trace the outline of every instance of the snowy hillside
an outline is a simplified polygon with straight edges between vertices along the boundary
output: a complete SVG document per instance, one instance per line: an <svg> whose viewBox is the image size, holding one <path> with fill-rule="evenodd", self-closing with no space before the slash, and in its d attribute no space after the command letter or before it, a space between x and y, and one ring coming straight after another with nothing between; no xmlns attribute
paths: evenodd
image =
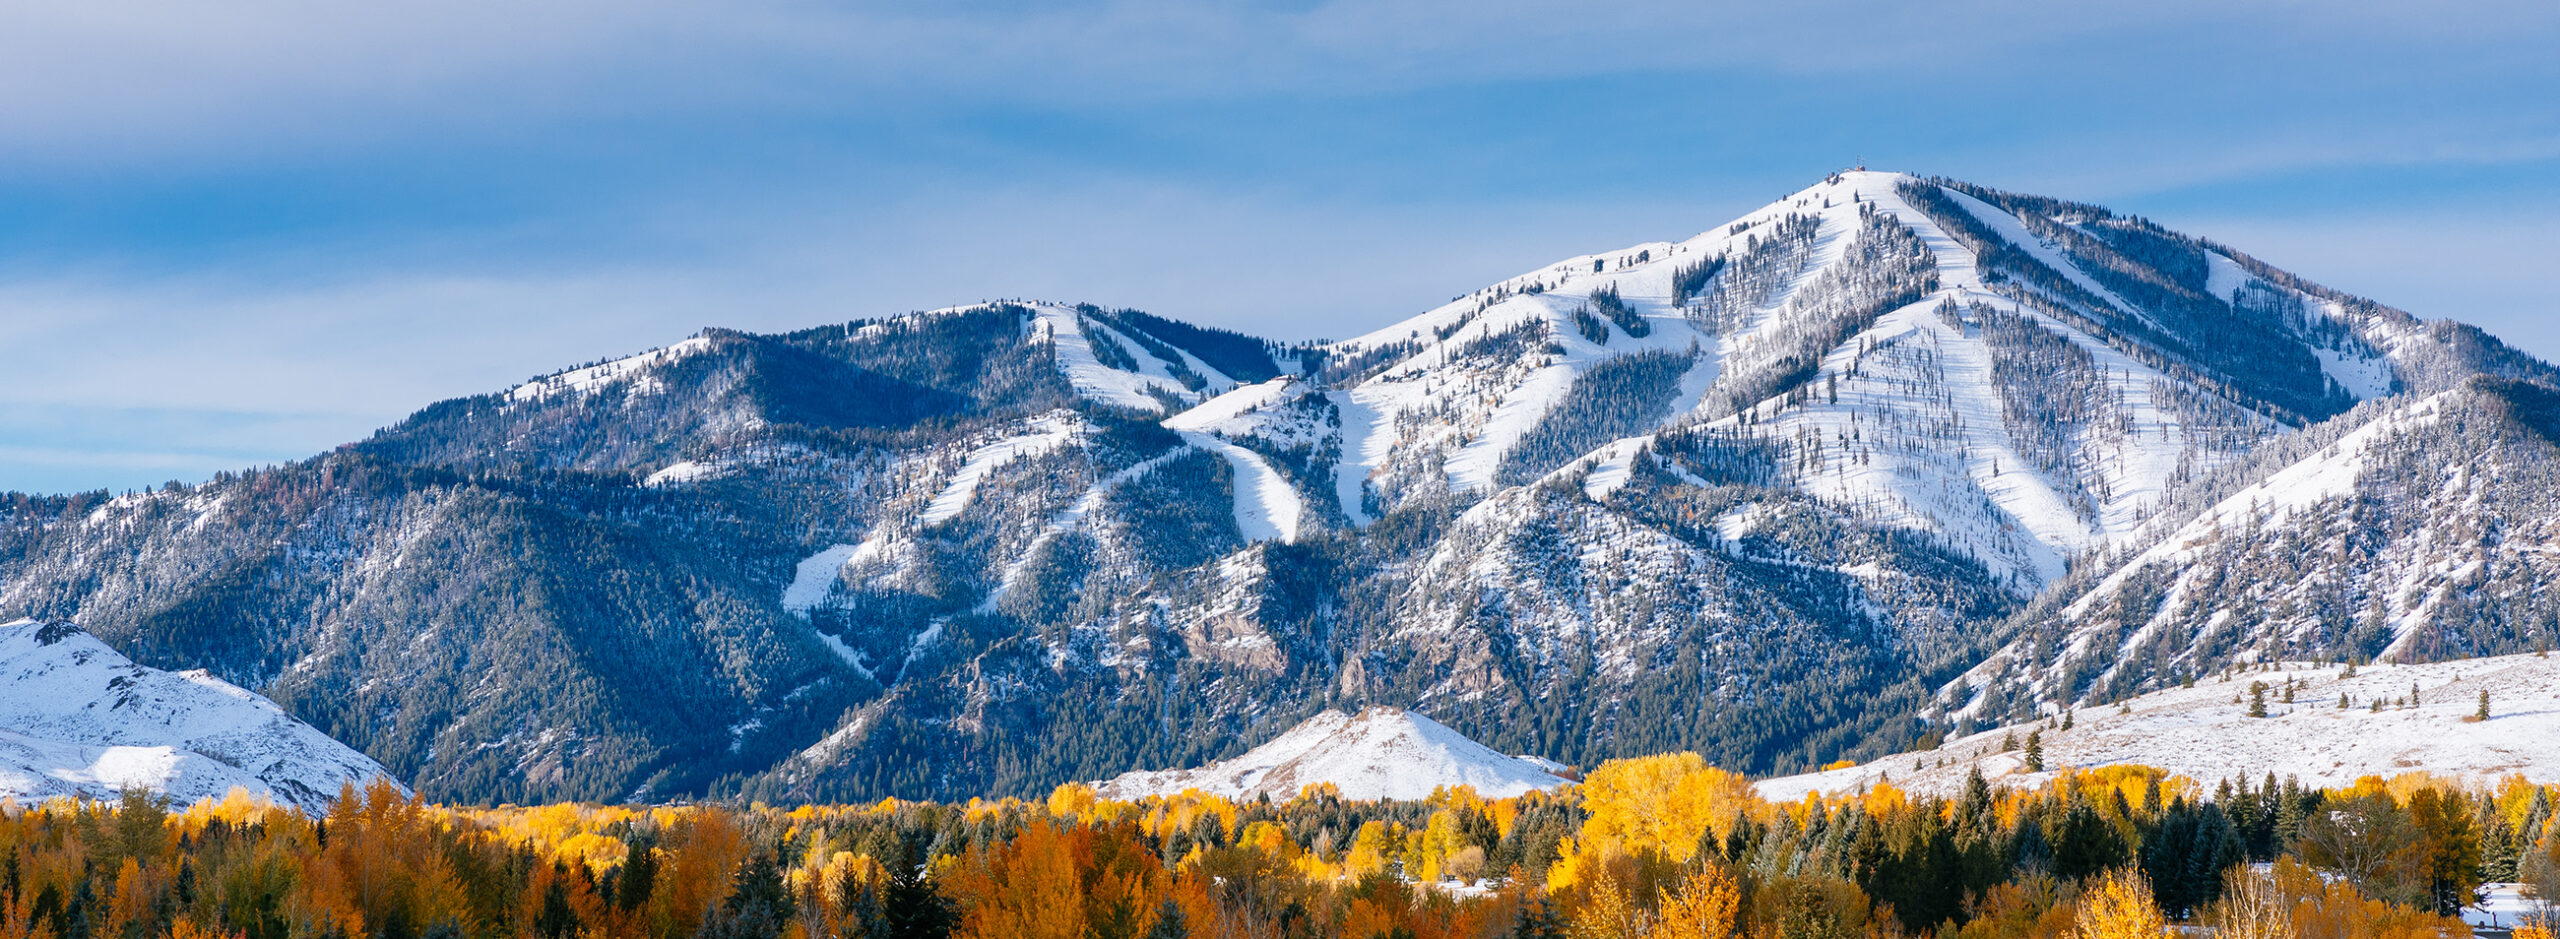
<svg viewBox="0 0 2560 939"><path fill-rule="evenodd" d="M2560 484L2560 373L2460 323L2429 321L2292 276L2233 248L2091 206L1932 177L1842 172L1703 232L1562 259L1343 342L1290 344L1099 304L1001 300L760 334L714 328L672 345L433 405L370 438L304 461L124 497L0 497L0 614L77 622L140 662L219 674L376 756L432 797L484 801L740 795L778 799L1019 794L1139 766L1196 765L1234 751L1233 739L1342 697L1418 708L1492 747L1586 763L1626 753L1697 750L1723 765L1768 772L1899 747L1937 722L2010 720L2055 701L2114 701L2242 660L2388 655L2413 661L2531 649L2560 623Z"/></svg>
<svg viewBox="0 0 2560 939"><path fill-rule="evenodd" d="M2225 488L2199 487L2190 506L2161 514L2162 529L2080 582L2068 583L2028 618L2024 633L1942 690L1939 716L1999 721L2030 707L2107 702L2214 670L2226 662L2337 656L2364 661L2428 661L2550 644L2560 599L2541 588L2560 577L2560 562L2546 548L2560 537L2560 397L2540 386L2483 378L2452 390L2362 407L2266 450Z"/></svg>
<svg viewBox="0 0 2560 939"><path fill-rule="evenodd" d="M2100 282L2135 267L2089 231L2140 230L2063 203L2052 218L1897 173L1842 173L1706 235L1567 260L1476 292L1410 321L1323 349L1342 417L1336 498L1354 520L1436 492L1478 492L1525 481L1601 450L1599 470L1611 473L1662 429L1703 422L1776 444L1795 487L1893 524L1930 532L2028 591L2061 574L2068 559L2122 540L2178 481L2231 459L2315 402L2329 412L2392 389L2395 366L2382 348L2413 344L2405 318L2348 315L2335 301L2253 277L2228 256L2194 247L2192 284L2151 273L2152 306L2132 301ZM2272 361L2336 373L2311 380L2319 395L2249 394L2271 383L2217 372L2210 331L2151 307L2167 302L2268 311Z"/></svg>
<svg viewBox="0 0 2560 939"><path fill-rule="evenodd" d="M1760 794L1777 801L1797 800L1807 791L1839 793L1885 781L1909 791L1954 795L1975 768L1996 783L2036 786L2061 768L2141 763L2201 781L2297 777L2307 786L2343 786L2363 776L2423 771L2465 781L2487 782L2518 774L2538 783L2560 782L2560 658L2521 654L2418 665L2366 665L2348 677L2342 667L2295 663L2206 677L2190 688L2173 688L2132 698L2121 706L2088 707L2072 712L2069 730L2052 719L1996 728L1947 742L1935 750L1891 756L1861 766L1761 781ZM2025 742L2038 732L2045 772L2029 770ZM2264 682L2265 717L2250 717L2254 684ZM2474 721L2483 691L2490 699L2491 719Z"/></svg>
<svg viewBox="0 0 2560 939"><path fill-rule="evenodd" d="M1265 796L1284 801L1308 786L1330 782L1344 798L1355 800L1420 800L1442 786L1470 786L1486 797L1503 797L1565 785L1572 781L1548 771L1556 764L1535 758L1507 756L1475 742L1428 717L1398 708L1373 706L1353 715L1336 710L1325 711L1238 757L1194 769L1132 772L1096 785L1104 797L1127 800L1194 789L1240 801Z"/></svg>
<svg viewBox="0 0 2560 939"><path fill-rule="evenodd" d="M0 795L25 802L61 796L112 798L123 788L142 787L165 793L180 804L222 795L237 787L306 809L322 809L337 796L342 783L361 785L388 774L379 764L293 719L269 701L199 671L171 673L138 666L75 627L21 620L0 626Z"/></svg>

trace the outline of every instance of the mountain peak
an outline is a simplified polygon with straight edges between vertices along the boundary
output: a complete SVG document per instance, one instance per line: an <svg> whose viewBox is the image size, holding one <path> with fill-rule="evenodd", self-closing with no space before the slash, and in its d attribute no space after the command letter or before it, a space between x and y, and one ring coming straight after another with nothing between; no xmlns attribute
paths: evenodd
<svg viewBox="0 0 2560 939"><path fill-rule="evenodd" d="M2433 656L2530 648L2555 605L2536 544L2559 540L2541 494L2560 490L2553 370L2482 335L2318 286L2226 247L2098 207L1894 172L1848 170L1708 231L1561 259L1349 341L1292 345L1101 305L1004 300L770 334L725 331L427 409L370 440L310 461L112 500L0 502L0 595L12 610L78 620L152 665L209 667L362 744L434 796L475 800L673 796L729 790L755 798L1011 793L1206 756L1204 734L1263 727L1343 695L1422 708L1498 748L1584 761L1619 752L1692 749L1753 772L1828 761L1844 746L1887 745L1919 715L2005 721L2037 701L2114 699L2226 666L2235 652ZM1415 712L1331 713L1225 765L1128 782L1282 793L1326 777L1378 795L1418 765L1508 788L1545 782ZM2455 419L2394 419L2369 441L2348 431L2477 376L2519 382L2508 393L2443 399ZM2344 440L2361 458L2323 471L2318 451ZM2206 515L2283 524L2208 525L2151 550ZM2220 570L2165 593L2171 573Z"/></svg>
<svg viewBox="0 0 2560 939"><path fill-rule="evenodd" d="M74 625L27 619L0 625L0 795L29 801L57 797L112 798L123 788L140 786L161 792L182 803L220 797L236 786L309 811L327 807L344 783L362 784L390 775L381 765L287 715L271 701L199 671L168 672L137 665Z"/></svg>
<svg viewBox="0 0 2560 939"><path fill-rule="evenodd" d="M1332 784L1346 800L1420 800L1442 787L1470 786L1486 797L1506 797L1567 784L1570 780L1549 771L1556 764L1531 758L1507 756L1482 745L1420 713L1396 707L1372 706L1354 714L1328 709L1241 756L1190 770L1140 771L1122 775L1098 786L1104 795L1125 800L1195 789L1241 801L1264 795L1282 801L1310 785Z"/></svg>

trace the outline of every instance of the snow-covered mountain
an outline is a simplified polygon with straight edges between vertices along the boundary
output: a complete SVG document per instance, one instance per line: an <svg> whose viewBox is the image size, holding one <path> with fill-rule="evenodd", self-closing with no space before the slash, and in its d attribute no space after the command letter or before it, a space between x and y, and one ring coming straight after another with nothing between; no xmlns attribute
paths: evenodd
<svg viewBox="0 0 2560 939"><path fill-rule="evenodd" d="M1843 173L1704 236L1570 259L1512 279L1409 321L1323 350L1348 387L1334 394L1344 413L1338 495L1355 519L1439 491L1489 492L1564 470L1598 497L1614 489L1670 428L1765 440L1792 487L1899 528L1929 532L2026 592L2062 574L2068 561L2128 536L2175 483L2243 453L2257 441L2425 377L2417 347L2432 347L2414 320L2261 279L2246 260L2098 210L1887 173Z"/></svg>
<svg viewBox="0 0 2560 939"><path fill-rule="evenodd" d="M360 787L389 774L381 765L291 717L267 700L200 671L170 673L137 665L88 634L68 624L22 620L0 625L0 796L24 803L63 796L110 800L129 787L160 791L179 804L223 796L236 787L311 811L325 808L348 782Z"/></svg>
<svg viewBox="0 0 2560 939"><path fill-rule="evenodd" d="M1191 769L1130 772L1096 785L1101 796L1126 800L1196 790L1243 802L1264 796L1283 802L1310 785L1331 784L1345 800L1421 800L1440 787L1470 786L1485 797L1508 797L1569 784L1572 780L1555 772L1566 768L1539 758L1507 756L1488 748L1423 715L1400 708L1378 706L1351 715L1335 709L1322 712L1268 742L1234 758Z"/></svg>
<svg viewBox="0 0 2560 939"><path fill-rule="evenodd" d="M2560 540L2560 394L2541 384L2481 378L2450 390L2377 402L2271 446L2214 484L2191 487L2183 510L2163 513L2148 537L2126 542L2117 559L2050 593L2023 617L2022 634L1943 689L1939 713L1951 718L2009 719L2024 713L2106 702L2217 669L2225 663L2326 657L2334 660L2424 662L2552 645L2560 604L2544 587L2560 577L2560 561L2547 548Z"/></svg>
<svg viewBox="0 0 2560 939"><path fill-rule="evenodd" d="M304 462L148 493L0 498L0 612L80 622L139 662L213 671L375 755L436 798L643 798L712 792L785 797L968 796L1227 759L1328 707L1413 706L1494 747L1586 764L1621 754L1694 748L1731 767L1766 772L1898 748L1923 733L2153 690L2246 656L2423 658L2520 651L2551 640L2560 605L2542 566L2554 370L2481 333L2326 289L2224 246L2091 206L1898 173L1843 172L1701 235L1562 259L1352 340L1291 345L1093 304L997 301L762 336L725 330L428 408L368 439Z"/></svg>
<svg viewBox="0 0 2560 939"><path fill-rule="evenodd" d="M1880 758L1864 765L1760 781L1760 794L1777 801L1799 800L1808 791L1841 794L1884 782L1912 792L1956 796L1976 769L1995 784L2038 786L2065 768L2129 764L2153 766L2212 785L2219 781L2295 777L2309 787L2344 787L2361 777L2423 771L2464 782L2493 784L2513 774L2544 783L2560 780L2560 660L2533 653L2408 665L2339 666L2273 662L2134 697L2120 704L2072 711L2069 729L2055 719L1998 727L1948 741L1935 749ZM2025 743L2034 733L2045 769L2031 769ZM2491 717L2475 720L2483 691L2489 696ZM2256 701L2264 701L2264 717L2249 716Z"/></svg>

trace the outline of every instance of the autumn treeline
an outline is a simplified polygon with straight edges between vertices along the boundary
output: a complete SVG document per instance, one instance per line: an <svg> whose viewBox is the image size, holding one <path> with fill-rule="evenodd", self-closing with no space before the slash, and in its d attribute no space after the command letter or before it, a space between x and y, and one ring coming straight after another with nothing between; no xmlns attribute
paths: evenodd
<svg viewBox="0 0 2560 939"><path fill-rule="evenodd" d="M1756 797L1745 779L1681 754L1609 762L1566 791L1490 800L1460 788L1417 802L1352 802L1321 786L1283 803L1241 802L1195 793L1128 804L1068 785L1046 799L775 808L708 805L457 808L422 804L387 784L347 793L318 818L239 794L175 810L138 791L113 801L0 808L0 939L907 939L911 937L1494 939L2159 939L2173 922L2226 939L2453 939L2469 932L2447 915L2485 881L2536 881L2560 895L2560 826L2549 823L2556 791L2518 781L2480 790L2413 775L2332 790L2226 781L2213 790L2139 766L2063 772L2036 788L2002 788L1978 779L1953 798L1917 798L1886 785L1844 796L1775 804Z"/></svg>

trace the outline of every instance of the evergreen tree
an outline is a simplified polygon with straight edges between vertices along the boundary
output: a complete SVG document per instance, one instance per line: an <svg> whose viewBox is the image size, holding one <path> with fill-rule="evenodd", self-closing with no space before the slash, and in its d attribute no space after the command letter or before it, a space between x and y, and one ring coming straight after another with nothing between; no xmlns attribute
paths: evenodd
<svg viewBox="0 0 2560 939"><path fill-rule="evenodd" d="M1564 919L1554 908L1549 899L1542 897L1534 901L1522 904L1515 913L1514 921L1505 939L1565 939L1568 935Z"/></svg>
<svg viewBox="0 0 2560 939"><path fill-rule="evenodd" d="M796 902L782 876L778 860L774 855L759 852L736 872L730 897L716 909L707 911L699 939L779 939L796 912Z"/></svg>
<svg viewBox="0 0 2560 939"><path fill-rule="evenodd" d="M882 904L888 928L888 939L945 939L957 925L957 912L949 901L922 876L920 863L903 860L892 868Z"/></svg>
<svg viewBox="0 0 2560 939"><path fill-rule="evenodd" d="M2180 798L2159 816L2155 827L2142 840L2139 862L2162 908L2171 917L2183 919L2219 897L2224 871L2246 860L2246 854L2238 836L2219 807L2211 804L2196 806Z"/></svg>
<svg viewBox="0 0 2560 939"><path fill-rule="evenodd" d="M2079 880L2121 865L2127 860L2128 848L2123 835L2084 800L2075 796L2060 820L2053 838L2053 870L2056 875L2067 880Z"/></svg>
<svg viewBox="0 0 2560 939"><path fill-rule="evenodd" d="M1145 939L1191 939L1191 933L1186 923L1185 915L1180 905L1168 897L1160 906L1156 920L1147 933Z"/></svg>
<svg viewBox="0 0 2560 939"><path fill-rule="evenodd" d="M655 855L656 839L653 834L643 833L628 841L625 862L617 872L613 897L613 903L625 912L637 910L647 902L655 888L658 860Z"/></svg>
<svg viewBox="0 0 2560 939"><path fill-rule="evenodd" d="M564 885L567 878L565 868L557 871L546 890L538 913L533 924L535 934L543 939L575 939L582 923L569 903Z"/></svg>

